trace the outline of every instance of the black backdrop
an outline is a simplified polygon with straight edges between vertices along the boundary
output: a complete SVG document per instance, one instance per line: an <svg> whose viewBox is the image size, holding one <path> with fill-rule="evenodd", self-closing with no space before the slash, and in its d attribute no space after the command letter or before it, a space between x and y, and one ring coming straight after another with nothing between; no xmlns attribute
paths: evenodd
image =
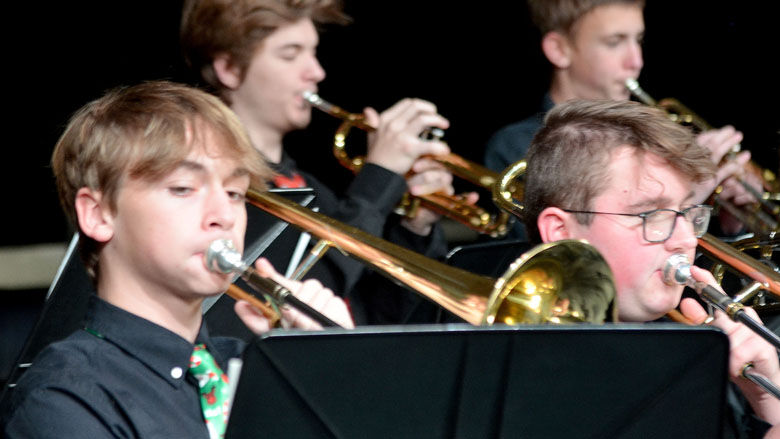
<svg viewBox="0 0 780 439"><path fill-rule="evenodd" d="M356 112L368 104L381 110L407 95L433 100L452 125L445 136L455 152L480 161L485 141L497 129L532 112L546 87L547 69L537 47L538 41L521 1L456 2L441 0L396 0L392 2L347 0L346 9L355 22L343 28L329 28L323 36L319 53L328 76L319 89L323 97ZM194 77L183 67L177 41L181 0L156 1L138 0L131 2L80 1L7 6L4 15L5 86L3 103L6 109L2 169L4 215L1 245L65 241L70 233L59 207L48 163L52 148L72 112L110 87L161 78L192 82ZM686 0L682 1L649 0L646 12L645 68L640 79L645 89L655 97L676 96L716 126L731 123L747 134L742 146L753 151L755 160L767 167L777 170L780 121L776 107L778 100L776 62L779 40L774 11L759 8L772 2ZM294 156L308 168L310 163L334 163L314 172L343 186L350 175L336 165L328 152L336 121L317 114L310 130L292 137Z"/></svg>

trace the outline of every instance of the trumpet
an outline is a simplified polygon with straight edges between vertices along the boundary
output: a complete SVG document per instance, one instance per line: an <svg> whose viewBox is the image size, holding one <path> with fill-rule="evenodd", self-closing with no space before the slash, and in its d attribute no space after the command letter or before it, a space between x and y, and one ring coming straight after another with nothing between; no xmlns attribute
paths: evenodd
<svg viewBox="0 0 780 439"><path fill-rule="evenodd" d="M573 323L578 322L599 323L616 320L615 285L610 268L595 248L583 241L569 240L537 246L519 258L497 279L479 275L441 263L308 209L277 195L248 190L247 202L303 230L367 264L397 283L422 295L472 325L535 323Z"/></svg>
<svg viewBox="0 0 780 439"><path fill-rule="evenodd" d="M503 171L499 175L497 182L493 187L492 194L493 201L496 205L504 210L512 213L518 218L522 219L524 207L521 201L523 194L523 185L520 184L517 179L524 175L527 167L526 159L522 159L509 166Z"/></svg>
<svg viewBox="0 0 780 439"><path fill-rule="evenodd" d="M772 236L780 230L780 206L773 202L780 191L780 182L771 170L761 168L755 162L751 161L745 165L744 172L757 176L762 182L762 190L758 190L744 181L741 177L737 176L739 182L755 199L757 203L757 208L747 212L731 203L717 197L723 187L716 188L716 199L718 203L732 214L756 234L763 236ZM671 120L684 125L693 127L696 132L703 132L713 128L709 123L679 101L673 98L667 98L657 101L642 89L637 80L629 78L625 83L630 92L640 101L647 105L659 108L665 111ZM736 144L727 156L732 157L741 150L741 144Z"/></svg>
<svg viewBox="0 0 780 439"><path fill-rule="evenodd" d="M479 207L465 203L458 197L440 193L434 193L415 197L406 194L397 211L401 214L411 217L415 214L417 208L421 205L452 219L480 233L496 237L506 235L511 218L505 211L500 211L496 214L491 214ZM314 107L342 120L334 137L333 152L342 166L356 173L364 165L364 156L350 158L346 150L346 138L353 126L368 132L375 131L374 127L366 123L363 115L349 112L323 99L315 93L306 90L303 95L304 100ZM491 190L497 178L496 173L480 165L452 153L431 158L441 164L453 174L483 188ZM443 130L436 128L429 128L420 136L438 140L443 136Z"/></svg>

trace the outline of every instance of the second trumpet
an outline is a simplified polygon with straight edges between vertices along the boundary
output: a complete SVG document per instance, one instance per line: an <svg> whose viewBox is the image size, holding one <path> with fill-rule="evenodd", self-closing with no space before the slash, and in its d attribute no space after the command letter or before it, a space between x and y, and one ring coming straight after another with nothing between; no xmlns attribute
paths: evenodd
<svg viewBox="0 0 780 439"><path fill-rule="evenodd" d="M492 214L479 207L463 202L459 197L441 193L434 193L417 197L413 197L407 194L399 207L401 212L412 217L417 207L421 205L452 219L480 233L496 237L507 234L510 215L503 211ZM357 173L364 164L364 157L350 157L346 151L346 138L353 126L369 132L374 131L374 127L366 123L363 115L346 111L339 107L324 100L315 93L308 91L303 93L303 98L314 107L342 120L342 124L338 128L334 137L333 151L341 165ZM441 164L453 174L491 192L497 180L497 174L489 169L454 154L430 157ZM444 135L437 127L426 131L423 135L438 139Z"/></svg>

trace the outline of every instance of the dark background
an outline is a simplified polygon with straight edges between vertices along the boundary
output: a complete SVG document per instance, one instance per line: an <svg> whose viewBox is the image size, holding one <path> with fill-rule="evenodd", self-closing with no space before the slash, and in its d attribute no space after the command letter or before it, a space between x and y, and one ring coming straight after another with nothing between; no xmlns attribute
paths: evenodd
<svg viewBox="0 0 780 439"><path fill-rule="evenodd" d="M480 161L485 143L495 129L532 113L546 88L548 72L522 1L455 2L440 0L398 0L391 2L347 0L346 9L355 22L345 27L328 28L322 36L320 59L329 75L320 87L321 96L356 113L368 104L382 110L406 95L432 100L451 122L446 138L455 153ZM178 29L181 1L137 0L133 2L61 2L48 5L13 5L4 12L5 70L4 105L6 109L2 171L4 216L1 246L66 241L71 234L60 211L48 163L52 148L72 112L110 87L163 78L193 83L194 78L183 65L178 46ZM731 123L745 133L744 148L753 151L755 161L777 171L780 121L776 107L778 100L777 73L778 37L774 13L749 2L691 0L680 2L650 0L646 10L645 68L639 82L654 97L676 96L715 126ZM318 113L311 128L290 138L294 154L304 167L320 164L314 172L342 186L349 179L347 171L339 168L329 151L336 120Z"/></svg>

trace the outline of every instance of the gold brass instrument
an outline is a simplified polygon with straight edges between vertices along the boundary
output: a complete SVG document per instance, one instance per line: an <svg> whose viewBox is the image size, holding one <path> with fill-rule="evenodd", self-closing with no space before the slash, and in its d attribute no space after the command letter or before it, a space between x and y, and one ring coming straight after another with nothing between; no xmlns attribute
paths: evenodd
<svg viewBox="0 0 780 439"><path fill-rule="evenodd" d="M511 265L504 275L497 279L479 275L441 263L308 209L277 195L248 190L247 202L315 236L342 251L364 262L396 282L417 292L469 323L477 325L532 323L563 323L582 322L597 323L616 320L615 287L610 269L599 253L584 241L568 240L539 246L526 253Z"/></svg>
<svg viewBox="0 0 780 439"><path fill-rule="evenodd" d="M259 311L260 311L269 322L269 326L272 327L276 326L279 322L281 317L279 313L271 306L267 300L263 300L234 284L230 284L228 288L224 293L236 300L244 300L248 302Z"/></svg>
<svg viewBox="0 0 780 439"><path fill-rule="evenodd" d="M771 170L761 168L755 162L751 161L745 165L745 171L760 178L763 186L761 192L745 182L741 177L737 176L740 183L757 201L757 207L747 212L724 200L716 198L719 204L743 223L750 230L762 236L773 236L780 228L780 206L772 201L777 199L780 191L780 182ZM666 112L670 119L680 124L693 127L695 132L703 132L713 128L710 124L676 99L672 98L667 98L657 101L644 91L636 80L629 78L626 82L626 86L633 95L644 104L662 109ZM732 156L740 151L741 147L738 143L732 149L728 156ZM716 190L716 196L723 189L719 186Z"/></svg>
<svg viewBox="0 0 780 439"><path fill-rule="evenodd" d="M687 255L679 253L671 255L668 259L662 271L664 282L670 285L684 285L693 288L705 302L712 307L721 311L732 320L743 324L758 335L763 338L780 351L780 337L766 327L759 321L752 318L746 311L743 304L726 295L717 289L703 282L697 281L691 274L691 264ZM780 399L780 388L765 376L752 371L754 365L750 361L741 367L741 376L751 381L776 398ZM689 320L687 323L692 324Z"/></svg>
<svg viewBox="0 0 780 439"><path fill-rule="evenodd" d="M526 160L522 159L509 166L503 171L499 175L497 182L493 187L492 195L494 203L505 211L510 212L518 218L522 219L523 209L522 199L524 186L517 180L525 173L527 166Z"/></svg>
<svg viewBox="0 0 780 439"><path fill-rule="evenodd" d="M774 249L780 244L780 240L774 239L764 240L753 237L744 239L728 244L710 235L706 235L699 239L699 246L707 256L715 262L711 269L716 280L721 284L728 266L739 274L746 276L750 281L743 289L733 296L734 301L740 303L751 306L758 312L777 309L780 298L780 274L771 266L761 261L770 262ZM758 260L743 252L748 250L759 250L760 255ZM768 303L767 299L771 299Z"/></svg>
<svg viewBox="0 0 780 439"><path fill-rule="evenodd" d="M217 239L210 244L204 255L204 261L209 270L225 274L234 273L238 275L243 279L255 290L267 297L269 303L291 305L324 327L336 327L340 325L299 299L288 289L274 280L261 276L253 267L243 262L241 254L235 248L231 240L225 239ZM272 308L253 295L248 293L239 287L231 284L227 292L232 297L246 300L260 311L269 321L269 325L273 326L279 321L280 315L278 310Z"/></svg>
<svg viewBox="0 0 780 439"><path fill-rule="evenodd" d="M440 214L451 218L480 233L496 237L507 234L510 217L506 212L501 211L494 215L477 206L465 203L458 197L440 193L435 193L416 197L405 195L398 212L413 217L417 208L422 205ZM364 165L364 157L350 158L345 148L346 138L353 126L368 132L374 131L375 128L367 124L362 114L351 113L324 100L317 94L308 91L303 94L304 99L314 107L342 120L334 137L333 151L341 165L356 173ZM430 157L441 164L453 174L483 188L491 190L496 178L496 173L480 165L453 154ZM423 135L439 140L443 135L443 131L437 128L427 130Z"/></svg>

